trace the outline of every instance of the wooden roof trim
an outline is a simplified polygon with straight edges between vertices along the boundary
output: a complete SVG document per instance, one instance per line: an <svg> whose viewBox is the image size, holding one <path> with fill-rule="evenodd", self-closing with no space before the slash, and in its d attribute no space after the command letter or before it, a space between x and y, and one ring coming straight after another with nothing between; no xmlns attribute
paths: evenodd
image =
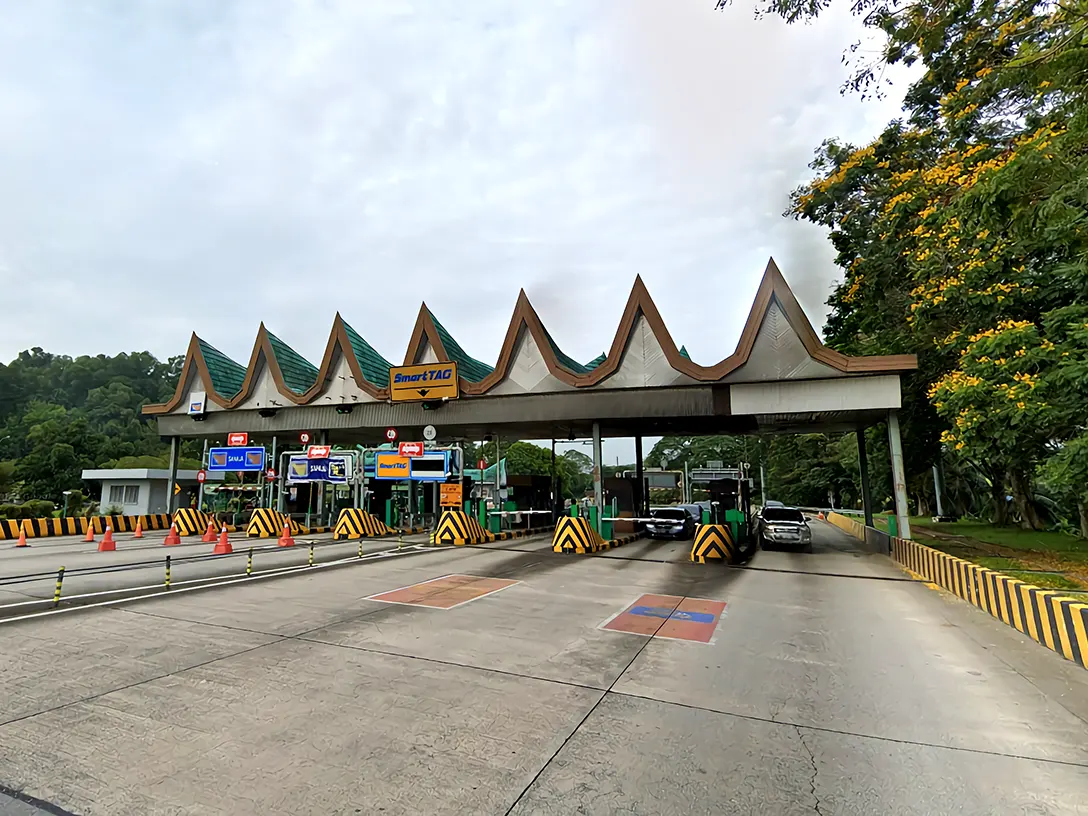
<svg viewBox="0 0 1088 816"><path fill-rule="evenodd" d="M319 368L318 375L313 385L301 396L303 403L311 403L326 391L336 358L335 354L338 348L346 360L353 379L360 390L377 399L387 399L388 389L376 388L364 375L348 336L342 316L337 312L334 318L333 326Z"/></svg>
<svg viewBox="0 0 1088 816"><path fill-rule="evenodd" d="M421 305L406 352L403 365L406 366L415 365L425 342L431 346L440 362L450 362L450 358L441 340L430 312L424 301Z"/></svg>
<svg viewBox="0 0 1088 816"><path fill-rule="evenodd" d="M195 367L197 375L204 387L207 398L224 408L230 407L229 400L221 395L215 390L211 376L200 347L200 340L194 331L191 337L178 381L173 395L166 403L145 405L140 412L144 415L161 415L168 414L176 410L188 397L184 390L191 367Z"/></svg>
<svg viewBox="0 0 1088 816"><path fill-rule="evenodd" d="M248 399L256 382L258 371L258 361L263 357L265 364L268 368L278 391L284 398L295 405L299 405L305 402L303 396L292 391L285 383L277 358L271 345L265 325L262 321L259 327L242 386L237 395L229 401L227 407L232 409L238 407Z"/></svg>

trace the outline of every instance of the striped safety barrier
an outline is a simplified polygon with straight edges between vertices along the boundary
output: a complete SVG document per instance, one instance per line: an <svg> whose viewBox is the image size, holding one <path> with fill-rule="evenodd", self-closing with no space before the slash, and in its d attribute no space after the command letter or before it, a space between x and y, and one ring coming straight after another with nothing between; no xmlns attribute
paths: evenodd
<svg viewBox="0 0 1088 816"><path fill-rule="evenodd" d="M354 539L378 537L393 535L397 532L375 516L365 510L354 508L346 508L341 510L333 532L334 540Z"/></svg>
<svg viewBox="0 0 1088 816"><path fill-rule="evenodd" d="M697 563L720 562L727 564L736 564L740 559L740 552L733 538L730 527L726 525L710 524L699 524L696 531L690 555L690 560Z"/></svg>
<svg viewBox="0 0 1088 816"><path fill-rule="evenodd" d="M282 535L285 524L289 524L292 536L308 534L314 531L304 527L286 515L275 510L267 508L259 508L254 510L246 528L246 535L250 537L271 538L278 538ZM329 528L321 528L325 531Z"/></svg>
<svg viewBox="0 0 1088 816"><path fill-rule="evenodd" d="M456 509L443 512L436 527L431 536L431 544L462 545L475 545L495 541L496 535L483 529L478 520L461 510Z"/></svg>
<svg viewBox="0 0 1088 816"><path fill-rule="evenodd" d="M911 572L968 602L1055 652L1083 667L1088 668L1088 605L1063 596L1062 591L1042 589L911 540L892 538L891 543L891 558ZM850 520L832 512L826 520L857 537L863 537L865 533L842 523Z"/></svg>
<svg viewBox="0 0 1088 816"><path fill-rule="evenodd" d="M103 533L108 523L113 532L133 532L139 522L142 530L157 530L169 528L169 517L166 513L134 516L116 515L108 516L46 518L15 520L0 520L0 539L15 539L22 530L28 538L36 538L69 535L81 535L86 533L89 525L97 534Z"/></svg>
<svg viewBox="0 0 1088 816"><path fill-rule="evenodd" d="M173 521L180 536L203 535L206 531L210 521L214 521L213 516L192 508L181 508L174 513Z"/></svg>
<svg viewBox="0 0 1088 816"><path fill-rule="evenodd" d="M557 522L553 536L553 552L585 554L603 551L629 543L641 537L642 533L635 533L605 541L584 517L563 517Z"/></svg>

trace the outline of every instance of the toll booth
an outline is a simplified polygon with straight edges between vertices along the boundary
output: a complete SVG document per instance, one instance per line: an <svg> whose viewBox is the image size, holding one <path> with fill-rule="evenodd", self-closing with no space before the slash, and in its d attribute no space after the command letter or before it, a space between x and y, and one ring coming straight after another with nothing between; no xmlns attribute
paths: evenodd
<svg viewBox="0 0 1088 816"><path fill-rule="evenodd" d="M748 549L752 541L751 530L750 487L748 478L721 478L709 482L708 487L710 498L710 510L703 515L710 517L704 519L704 523L727 525L731 528L735 541L744 549Z"/></svg>

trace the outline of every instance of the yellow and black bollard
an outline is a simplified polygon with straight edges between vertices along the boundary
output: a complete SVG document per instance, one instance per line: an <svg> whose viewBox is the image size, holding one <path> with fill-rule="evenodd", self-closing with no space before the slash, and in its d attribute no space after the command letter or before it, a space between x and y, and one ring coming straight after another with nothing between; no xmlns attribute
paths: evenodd
<svg viewBox="0 0 1088 816"><path fill-rule="evenodd" d="M358 544L357 557L361 559L363 556L363 548L362 541L361 538Z"/></svg>
<svg viewBox="0 0 1088 816"><path fill-rule="evenodd" d="M309 548L309 554L308 567L314 567L314 546L312 543Z"/></svg>
<svg viewBox="0 0 1088 816"><path fill-rule="evenodd" d="M59 606L65 569L62 565L58 570L57 578L53 600L53 608Z"/></svg>
<svg viewBox="0 0 1088 816"><path fill-rule="evenodd" d="M403 534L400 532L398 532L398 543L397 547L399 551L402 548L403 544Z"/></svg>
<svg viewBox="0 0 1088 816"><path fill-rule="evenodd" d="M246 574L248 576L252 575L253 567L253 548L249 548L248 553L247 561Z"/></svg>
<svg viewBox="0 0 1088 816"><path fill-rule="evenodd" d="M164 588L168 591L171 585L171 556L167 555L165 563L165 571Z"/></svg>

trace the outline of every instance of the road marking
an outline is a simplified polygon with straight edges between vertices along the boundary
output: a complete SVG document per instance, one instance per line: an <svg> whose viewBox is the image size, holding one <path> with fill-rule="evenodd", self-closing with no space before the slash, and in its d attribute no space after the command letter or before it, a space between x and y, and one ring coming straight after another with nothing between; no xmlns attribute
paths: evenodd
<svg viewBox="0 0 1088 816"><path fill-rule="evenodd" d="M356 556L315 564L312 568L306 564L268 570L249 576L238 578L223 577L230 580L206 579L197 579L183 583L199 583L201 585L164 591L161 582L149 587L109 590L78 597L89 597L99 595L115 595L121 592L140 591L153 588L158 591L143 595L119 598L112 600L59 608L7 618L0 617L0 626L21 621L150 599L164 599L189 592L222 587L275 577L290 573L311 574L316 570L353 563L392 558L425 552L435 552L455 548L451 547L418 546L410 548L398 548L366 554L361 559ZM32 603L49 603L52 599L43 599ZM0 605L0 614L8 607Z"/></svg>
<svg viewBox="0 0 1088 816"><path fill-rule="evenodd" d="M520 583L522 581L457 574L451 574L432 579L370 596L365 599L378 602L446 610L453 609L473 601L493 594Z"/></svg>
<svg viewBox="0 0 1088 816"><path fill-rule="evenodd" d="M610 617L597 627L602 630L642 636L707 644L713 643L717 625L726 608L726 603L717 600L689 598L680 596L645 594L638 598L621 611Z"/></svg>

